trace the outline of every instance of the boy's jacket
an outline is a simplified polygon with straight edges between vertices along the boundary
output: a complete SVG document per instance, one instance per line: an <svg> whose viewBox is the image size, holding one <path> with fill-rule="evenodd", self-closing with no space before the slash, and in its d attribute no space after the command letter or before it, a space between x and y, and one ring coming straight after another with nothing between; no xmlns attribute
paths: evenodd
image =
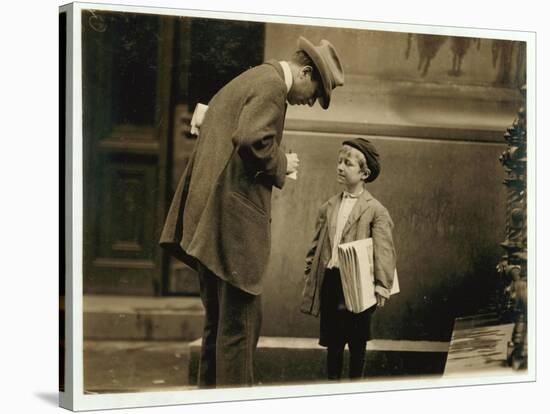
<svg viewBox="0 0 550 414"><path fill-rule="evenodd" d="M396 266L396 255L392 236L393 222L386 208L365 189L355 204L343 229L341 243L345 243L371 237L373 238L374 261L375 291L385 298L389 298ZM319 316L320 302L320 292L326 267L330 260L332 253L333 240L335 236L338 212L342 198L342 192L331 198L321 206L317 220L314 237L306 258L305 281L301 311L315 316Z"/></svg>

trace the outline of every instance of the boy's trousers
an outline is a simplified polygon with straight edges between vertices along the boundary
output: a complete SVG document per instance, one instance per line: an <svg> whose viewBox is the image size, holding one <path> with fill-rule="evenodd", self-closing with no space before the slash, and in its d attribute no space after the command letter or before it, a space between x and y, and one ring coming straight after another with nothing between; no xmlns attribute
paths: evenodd
<svg viewBox="0 0 550 414"><path fill-rule="evenodd" d="M252 295L237 288L218 277L199 262L198 269L201 299L206 312L202 343L198 383L200 387L230 386L239 385L254 385L254 355L259 337L262 315L260 295Z"/></svg>

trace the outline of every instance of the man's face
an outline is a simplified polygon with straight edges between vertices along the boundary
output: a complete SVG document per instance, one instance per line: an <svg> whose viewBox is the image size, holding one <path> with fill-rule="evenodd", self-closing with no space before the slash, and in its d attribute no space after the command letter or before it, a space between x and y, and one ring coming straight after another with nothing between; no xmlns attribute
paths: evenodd
<svg viewBox="0 0 550 414"><path fill-rule="evenodd" d="M287 99L290 105L306 105L313 106L321 93L320 89L322 86L320 81L315 80L311 78L312 70L311 66L305 66L300 71L297 77L293 78L293 84L291 89L288 94Z"/></svg>

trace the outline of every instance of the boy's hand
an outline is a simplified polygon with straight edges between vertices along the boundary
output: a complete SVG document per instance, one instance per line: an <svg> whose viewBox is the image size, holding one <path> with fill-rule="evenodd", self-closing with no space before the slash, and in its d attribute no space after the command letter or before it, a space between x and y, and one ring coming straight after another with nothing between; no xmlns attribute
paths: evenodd
<svg viewBox="0 0 550 414"><path fill-rule="evenodd" d="M293 173L293 172L297 171L299 163L298 155L295 153L287 153L289 154L285 154L287 159L287 174Z"/></svg>
<svg viewBox="0 0 550 414"><path fill-rule="evenodd" d="M386 298L377 293L375 293L376 298L377 302L377 306L379 307L383 307L385 303L386 299Z"/></svg>

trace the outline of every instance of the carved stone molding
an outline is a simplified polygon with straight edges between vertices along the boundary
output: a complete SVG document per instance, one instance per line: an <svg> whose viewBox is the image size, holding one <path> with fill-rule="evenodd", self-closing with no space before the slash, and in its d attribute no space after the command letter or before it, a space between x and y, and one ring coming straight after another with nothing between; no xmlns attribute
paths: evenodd
<svg viewBox="0 0 550 414"><path fill-rule="evenodd" d="M506 239L501 245L506 250L499 265L499 270L504 282L504 290L503 301L501 305L503 318L508 319L514 322L514 330L508 348L508 363L515 369L527 369L527 155L526 151L527 139L526 110L524 105L518 112L516 119L513 124L504 135L508 147L499 158L505 169L506 177L504 183L507 188ZM521 90L525 95L525 87Z"/></svg>

